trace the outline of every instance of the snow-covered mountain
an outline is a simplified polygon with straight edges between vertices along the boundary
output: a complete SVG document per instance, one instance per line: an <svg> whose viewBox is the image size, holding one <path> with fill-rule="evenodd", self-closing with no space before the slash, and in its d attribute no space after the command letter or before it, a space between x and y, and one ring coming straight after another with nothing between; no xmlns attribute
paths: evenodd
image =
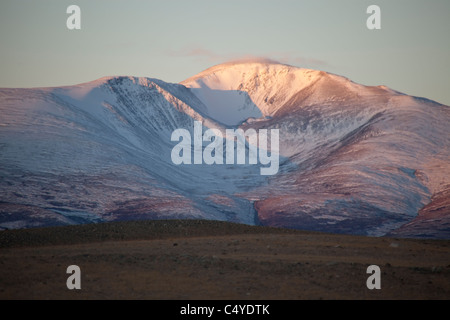
<svg viewBox="0 0 450 320"><path fill-rule="evenodd" d="M176 85L155 79L128 77L109 77L71 87L22 89L0 89L0 228L15 228L132 219L199 218L354 234L450 238L450 108L422 98L408 96L384 87L367 87L333 74L262 61L220 64ZM261 176L258 165L174 165L171 160L171 150L177 143L170 140L172 132L179 128L192 129L195 120L202 121L205 128L280 129L280 167L277 176Z"/></svg>

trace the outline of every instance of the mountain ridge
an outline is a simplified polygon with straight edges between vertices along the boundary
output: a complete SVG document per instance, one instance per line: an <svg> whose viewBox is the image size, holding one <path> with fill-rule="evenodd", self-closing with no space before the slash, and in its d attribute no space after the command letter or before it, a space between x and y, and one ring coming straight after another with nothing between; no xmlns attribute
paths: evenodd
<svg viewBox="0 0 450 320"><path fill-rule="evenodd" d="M450 237L450 214L446 209L439 211L439 219L429 214L431 203L447 203L450 152L448 146L450 112L448 107L426 99L409 96L383 86L363 86L338 75L273 63L244 62L214 66L176 85L152 78L121 76L111 76L74 86L22 89L0 89L0 159L1 169L0 228L11 228L135 219L199 218L294 228L351 234L382 235L391 233L403 226L400 236ZM260 177L258 166L247 165L207 166L176 166L170 161L171 133L178 128L192 129L194 121L201 121L205 128L280 129L280 173L272 177Z"/></svg>

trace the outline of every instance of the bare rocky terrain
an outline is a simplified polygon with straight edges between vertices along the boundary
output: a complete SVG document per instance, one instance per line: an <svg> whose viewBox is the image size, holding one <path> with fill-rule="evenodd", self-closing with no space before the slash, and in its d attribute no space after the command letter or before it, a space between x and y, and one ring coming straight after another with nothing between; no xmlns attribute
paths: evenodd
<svg viewBox="0 0 450 320"><path fill-rule="evenodd" d="M259 300L342 299L450 299L450 241L340 235L276 228L252 226L224 222L197 220L163 220L157 221L120 222L34 229L0 231L0 299L140 299ZM81 290L67 290L67 266L76 264L81 268ZM378 265L381 269L381 290L369 290L366 286L368 265Z"/></svg>

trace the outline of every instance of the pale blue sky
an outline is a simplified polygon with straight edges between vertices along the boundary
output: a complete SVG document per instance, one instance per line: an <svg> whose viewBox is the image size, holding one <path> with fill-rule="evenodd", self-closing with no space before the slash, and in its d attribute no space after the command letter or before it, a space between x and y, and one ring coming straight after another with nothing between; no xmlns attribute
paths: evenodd
<svg viewBox="0 0 450 320"><path fill-rule="evenodd" d="M327 71L345 76L356 82L368 85L385 85L408 94L425 97L450 105L450 0L369 0L231 0L227 1L209 0L148 0L85 0L0 0L0 87L60 86L90 81L104 76L117 75L146 76L172 82L179 82L213 65L234 59L250 56L265 57L293 65ZM371 31L366 28L367 7L372 4L380 5L382 13L382 30ZM81 30L70 31L66 27L66 9L72 3L81 7Z"/></svg>

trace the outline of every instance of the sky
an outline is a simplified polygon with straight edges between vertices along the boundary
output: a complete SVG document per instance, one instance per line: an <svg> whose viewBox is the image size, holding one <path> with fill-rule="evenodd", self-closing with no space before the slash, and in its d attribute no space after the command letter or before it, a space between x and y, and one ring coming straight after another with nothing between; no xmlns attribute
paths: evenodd
<svg viewBox="0 0 450 320"><path fill-rule="evenodd" d="M159 0L90 0L84 1L68 0L0 0L0 87L37 87L71 85L91 81L102 77L123 75L148 77L176 83L184 80L216 64L248 57L268 58L295 66L321 70L344 76L363 85L384 85L407 94L425 97L450 106L450 0L444 0L303 0ZM81 30L69 30L65 24L70 15L66 13L67 6L77 4L81 10ZM374 4L381 8L381 30L369 30L365 24L368 18L367 7Z"/></svg>

